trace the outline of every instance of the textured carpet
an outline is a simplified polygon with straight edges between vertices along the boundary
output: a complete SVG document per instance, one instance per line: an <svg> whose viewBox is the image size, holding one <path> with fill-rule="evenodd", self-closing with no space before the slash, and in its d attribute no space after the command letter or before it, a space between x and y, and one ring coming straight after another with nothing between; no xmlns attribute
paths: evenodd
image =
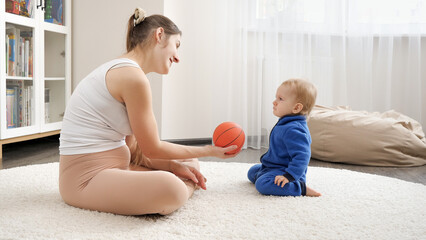
<svg viewBox="0 0 426 240"><path fill-rule="evenodd" d="M261 196L246 178L247 171L252 164L234 163L201 162L202 171L208 179L207 191L197 191L191 199L179 210L168 216L153 215L133 217L110 214L78 209L67 205L62 201L58 191L58 163L53 163L0 170L0 239L184 239L426 239L426 186L386 177L344 170L312 167L308 171L308 185L323 194L321 198Z"/></svg>

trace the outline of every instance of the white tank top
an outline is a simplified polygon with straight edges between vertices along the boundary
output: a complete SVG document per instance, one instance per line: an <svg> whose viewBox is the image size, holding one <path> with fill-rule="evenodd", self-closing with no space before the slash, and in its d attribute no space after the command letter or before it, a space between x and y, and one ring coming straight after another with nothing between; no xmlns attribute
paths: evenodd
<svg viewBox="0 0 426 240"><path fill-rule="evenodd" d="M113 68L128 66L140 68L137 63L129 59L115 59L104 64L93 71L80 82L74 91L67 105L62 124L60 136L60 145L59 149L61 155L70 155L99 152L114 149L125 145L125 136L133 134L132 133L125 105L114 98L107 89L105 77L107 72Z"/></svg>

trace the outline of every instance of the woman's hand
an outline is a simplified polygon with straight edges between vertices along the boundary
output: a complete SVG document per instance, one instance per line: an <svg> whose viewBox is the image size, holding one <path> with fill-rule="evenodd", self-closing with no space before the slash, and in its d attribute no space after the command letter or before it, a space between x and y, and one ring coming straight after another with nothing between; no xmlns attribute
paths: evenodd
<svg viewBox="0 0 426 240"><path fill-rule="evenodd" d="M237 152L233 154L228 154L226 153L234 150L239 147L235 145L234 145L227 147L221 148L223 147L219 147L212 145L208 145L204 147L206 147L208 152L209 152L209 156L217 157L223 159L231 158L234 157L239 154L240 151Z"/></svg>
<svg viewBox="0 0 426 240"><path fill-rule="evenodd" d="M178 177L186 179L191 180L197 185L203 189L206 190L206 183L205 185L206 180L204 176L195 168L182 163L182 162L171 160L170 163L170 171Z"/></svg>

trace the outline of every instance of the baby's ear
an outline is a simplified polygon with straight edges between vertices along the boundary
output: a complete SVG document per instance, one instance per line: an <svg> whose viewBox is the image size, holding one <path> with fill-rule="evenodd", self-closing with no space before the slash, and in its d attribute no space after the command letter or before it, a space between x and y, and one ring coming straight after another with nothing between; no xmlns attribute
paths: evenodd
<svg viewBox="0 0 426 240"><path fill-rule="evenodd" d="M299 114L303 109L303 104L300 103L296 103L293 108L292 112L294 113L292 114Z"/></svg>

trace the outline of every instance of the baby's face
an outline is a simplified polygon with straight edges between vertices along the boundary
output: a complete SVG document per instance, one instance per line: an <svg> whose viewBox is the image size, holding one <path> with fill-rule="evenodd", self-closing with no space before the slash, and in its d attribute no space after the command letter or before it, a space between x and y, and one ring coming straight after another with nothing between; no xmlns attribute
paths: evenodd
<svg viewBox="0 0 426 240"><path fill-rule="evenodd" d="M278 117L280 118L286 115L294 114L297 113L295 109L295 107L297 103L296 99L296 95L289 86L282 85L277 89L276 93L276 97L274 101L273 102L273 114Z"/></svg>

